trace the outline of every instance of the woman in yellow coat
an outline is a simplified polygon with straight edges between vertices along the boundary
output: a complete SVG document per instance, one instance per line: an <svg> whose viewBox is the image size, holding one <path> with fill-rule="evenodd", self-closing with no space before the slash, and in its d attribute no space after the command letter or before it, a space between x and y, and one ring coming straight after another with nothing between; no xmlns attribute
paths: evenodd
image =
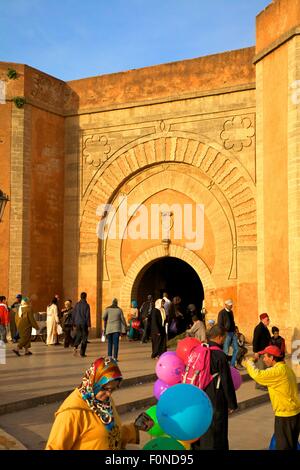
<svg viewBox="0 0 300 470"><path fill-rule="evenodd" d="M63 403L55 414L56 417L46 445L46 450L117 450L124 449L127 443L139 443L139 430L134 424L122 425L113 401L111 395L119 386L122 380L121 371L112 357L98 358L86 372L81 385L72 392Z"/></svg>

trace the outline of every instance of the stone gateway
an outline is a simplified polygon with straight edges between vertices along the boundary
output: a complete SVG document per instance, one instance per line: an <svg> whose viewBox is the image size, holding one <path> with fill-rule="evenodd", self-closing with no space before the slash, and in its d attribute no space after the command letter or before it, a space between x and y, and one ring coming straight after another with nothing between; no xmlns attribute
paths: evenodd
<svg viewBox="0 0 300 470"><path fill-rule="evenodd" d="M0 227L2 269L0 273L1 292L12 300L19 291L30 296L35 310L43 311L55 293L76 300L81 291L87 291L95 333L100 334L102 312L115 296L126 313L132 297L141 303L149 293L158 294L161 289L169 291L170 296L181 295L201 308L203 299L209 316L215 318L226 298L233 298L236 323L250 340L260 312L268 311L272 323L279 326L289 349L291 341L299 335L300 269L300 0L275 0L256 18L256 46L194 59L119 73L65 82L22 64L0 62L0 81L6 97L0 106L0 189L10 196ZM105 218L107 234L113 227L119 236L98 236L97 229ZM190 219L175 217L174 207L190 212ZM203 207L202 223L196 221L195 212L197 206ZM153 223L150 211L164 204ZM156 236L138 236L146 233L150 223ZM192 243L201 230L204 243ZM18 78L9 78L8 69L15 69ZM124 200L130 209L124 219Z"/></svg>

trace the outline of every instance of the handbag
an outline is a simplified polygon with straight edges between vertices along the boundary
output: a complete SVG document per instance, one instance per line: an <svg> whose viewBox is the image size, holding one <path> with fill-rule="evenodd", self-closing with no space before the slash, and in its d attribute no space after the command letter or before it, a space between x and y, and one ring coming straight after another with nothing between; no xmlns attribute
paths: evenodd
<svg viewBox="0 0 300 470"><path fill-rule="evenodd" d="M169 325L169 330L172 334L176 334L177 332L177 326L176 321L174 318L171 322L170 327Z"/></svg>
<svg viewBox="0 0 300 470"><path fill-rule="evenodd" d="M62 335L63 333L63 332L62 328L60 324L58 324L57 327L57 335Z"/></svg>
<svg viewBox="0 0 300 470"><path fill-rule="evenodd" d="M137 331L140 327L140 323L141 324L139 320L133 320L131 324L131 325L133 329L137 329Z"/></svg>

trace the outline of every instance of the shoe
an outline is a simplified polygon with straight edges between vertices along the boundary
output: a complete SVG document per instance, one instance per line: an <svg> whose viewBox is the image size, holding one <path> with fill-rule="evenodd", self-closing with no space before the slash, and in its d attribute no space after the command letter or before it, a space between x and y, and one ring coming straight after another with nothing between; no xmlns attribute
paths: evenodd
<svg viewBox="0 0 300 470"><path fill-rule="evenodd" d="M80 354L81 357L87 357L87 355L85 354Z"/></svg>
<svg viewBox="0 0 300 470"><path fill-rule="evenodd" d="M264 386L258 385L257 386L256 384L255 389L263 391L268 391L268 388Z"/></svg>
<svg viewBox="0 0 300 470"><path fill-rule="evenodd" d="M14 349L12 350L17 356L21 356L19 351Z"/></svg>
<svg viewBox="0 0 300 470"><path fill-rule="evenodd" d="M78 352L77 348L73 348L73 356L77 356L77 352Z"/></svg>
<svg viewBox="0 0 300 470"><path fill-rule="evenodd" d="M33 353L29 351L24 354L26 355L32 355Z"/></svg>

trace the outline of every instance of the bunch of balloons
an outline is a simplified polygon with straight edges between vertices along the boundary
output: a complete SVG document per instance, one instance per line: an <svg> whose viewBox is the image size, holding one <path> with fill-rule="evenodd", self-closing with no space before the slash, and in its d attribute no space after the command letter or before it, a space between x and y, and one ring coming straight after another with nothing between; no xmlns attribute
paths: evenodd
<svg viewBox="0 0 300 470"><path fill-rule="evenodd" d="M190 445L201 437L210 427L213 415L213 409L210 399L204 391L194 385L182 383L182 379L189 356L194 349L200 346L200 341L195 338L188 337L178 342L176 352L169 351L161 355L156 365L156 373L158 378L154 384L153 393L155 397L158 401L157 405L151 407L146 412L156 424L147 432L154 438L147 443L144 448L146 450L179 450L190 449ZM242 382L242 377L235 368L231 368L231 373L235 390L239 388Z"/></svg>
<svg viewBox="0 0 300 470"><path fill-rule="evenodd" d="M189 449L191 442L196 440L207 431L211 423L213 411L211 403L207 395L200 389L192 385L181 383L183 374L185 370L185 363L182 357L184 348L186 358L193 345L200 345L199 341L192 338L187 338L182 341L176 352L166 352L159 359L156 365L156 373L158 378L154 384L153 393L158 401L157 405L151 407L145 412L151 417L155 424L148 432L154 439L150 440L144 447L145 450L182 450Z"/></svg>

